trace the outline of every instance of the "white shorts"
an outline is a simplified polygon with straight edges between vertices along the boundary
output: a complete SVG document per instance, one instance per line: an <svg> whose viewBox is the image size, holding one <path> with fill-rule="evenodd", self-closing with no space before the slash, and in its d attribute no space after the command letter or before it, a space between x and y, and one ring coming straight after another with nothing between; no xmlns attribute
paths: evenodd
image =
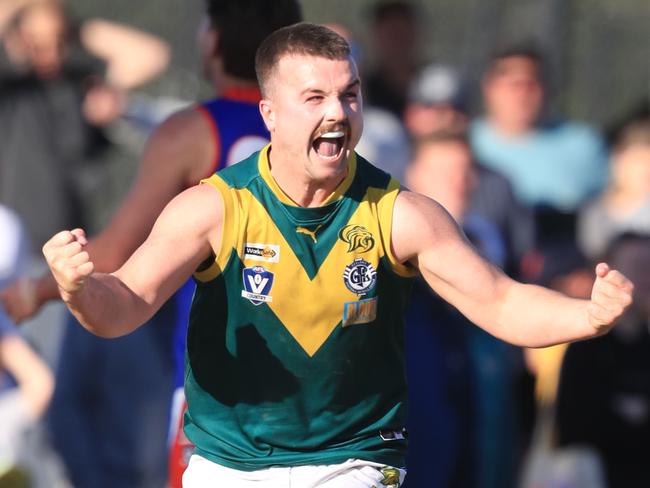
<svg viewBox="0 0 650 488"><path fill-rule="evenodd" d="M315 465L292 467L273 467L252 472L235 470L220 465L194 454L190 459L188 467L183 476L183 488L215 488L219 487L238 488L380 488L399 488L404 480L407 471L367 461L352 459L340 464L324 465Z"/></svg>

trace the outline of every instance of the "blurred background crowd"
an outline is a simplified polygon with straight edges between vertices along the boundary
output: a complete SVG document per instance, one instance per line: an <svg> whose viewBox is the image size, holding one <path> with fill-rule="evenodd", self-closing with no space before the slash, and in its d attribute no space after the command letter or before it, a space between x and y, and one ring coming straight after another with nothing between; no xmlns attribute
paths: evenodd
<svg viewBox="0 0 650 488"><path fill-rule="evenodd" d="M379 1L302 0L304 20L326 24L349 40L362 73L366 126L357 152L413 189L442 203L485 257L519 280L545 285L573 296L589 297L595 262L605 259L636 283L635 303L612 334L590 341L540 350L523 350L501 342L472 325L421 283L416 283L407 322L407 360L410 397L408 488L479 487L650 487L646 458L650 448L650 7L647 0L493 0ZM183 1L0 0L0 288L19 282L26 297L33 293L29 277L43 272L40 246L58 230L82 226L91 235L103 228L132 183L147 135L174 111L212 96L213 88L203 77L197 35L206 7L201 0ZM16 313L0 309L0 486L70 487L162 487L166 484L169 413L173 381L171 330L148 326L138 343L100 340L90 343L66 336L67 313L61 303L50 303L16 327ZM113 394L116 381L130 385Z"/></svg>

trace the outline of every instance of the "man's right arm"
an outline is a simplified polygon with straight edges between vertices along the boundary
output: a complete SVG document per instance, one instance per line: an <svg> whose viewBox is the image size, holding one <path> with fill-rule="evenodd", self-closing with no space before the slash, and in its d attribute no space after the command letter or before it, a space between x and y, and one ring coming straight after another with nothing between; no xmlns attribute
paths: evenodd
<svg viewBox="0 0 650 488"><path fill-rule="evenodd" d="M223 203L218 191L207 185L200 185L187 190L170 202L158 219L150 235L120 269L110 274L94 273L93 264L88 253L84 251L84 238L81 230L64 231L56 235L45 244L43 251L59 289L62 299L84 327L94 334L106 337L115 337L128 334L151 317L205 259L209 257L220 244L223 215Z"/></svg>
<svg viewBox="0 0 650 488"><path fill-rule="evenodd" d="M204 117L197 110L189 109L174 114L160 125L147 142L136 179L133 186L104 230L88 242L84 249L91 257L97 272L112 272L121 266L149 234L155 220L167 203L184 189L195 184L206 175L212 164L215 150L210 127ZM0 298L12 319L18 322L36 313L46 301L59 299L59 292L56 281L49 272L35 279L23 278L0 293Z"/></svg>

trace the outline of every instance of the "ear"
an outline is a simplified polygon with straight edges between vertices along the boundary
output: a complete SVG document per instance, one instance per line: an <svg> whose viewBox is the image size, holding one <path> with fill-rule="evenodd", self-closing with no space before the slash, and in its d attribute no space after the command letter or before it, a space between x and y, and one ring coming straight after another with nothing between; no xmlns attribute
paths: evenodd
<svg viewBox="0 0 650 488"><path fill-rule="evenodd" d="M211 53L213 57L220 56L221 49L220 48L220 37L219 33L215 28L211 28L208 33L208 37L211 48Z"/></svg>
<svg viewBox="0 0 650 488"><path fill-rule="evenodd" d="M259 107L260 113L265 124L269 132L273 133L275 128L275 124L276 114L274 106L272 101L268 99L262 99L259 103Z"/></svg>
<svg viewBox="0 0 650 488"><path fill-rule="evenodd" d="M213 27L209 18L205 17L201 23L198 30L198 43L202 52L204 57L211 59L219 55L219 32Z"/></svg>

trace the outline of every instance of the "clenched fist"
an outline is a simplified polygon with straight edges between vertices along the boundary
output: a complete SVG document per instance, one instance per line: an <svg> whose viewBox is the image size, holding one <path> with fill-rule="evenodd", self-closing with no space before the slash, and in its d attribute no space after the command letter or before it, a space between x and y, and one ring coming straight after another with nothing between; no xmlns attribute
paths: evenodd
<svg viewBox="0 0 650 488"><path fill-rule="evenodd" d="M622 315L625 310L631 303L634 286L631 281L618 271L610 269L608 265L604 263L599 263L596 268L596 279L592 288L591 299L587 309L589 323L599 332L605 332L610 329L618 318Z"/></svg>
<svg viewBox="0 0 650 488"><path fill-rule="evenodd" d="M81 228L70 231L63 231L53 236L43 247L43 253L58 285L62 298L65 300L81 290L86 279L92 274L94 267L88 253L84 250L87 240L84 232Z"/></svg>

